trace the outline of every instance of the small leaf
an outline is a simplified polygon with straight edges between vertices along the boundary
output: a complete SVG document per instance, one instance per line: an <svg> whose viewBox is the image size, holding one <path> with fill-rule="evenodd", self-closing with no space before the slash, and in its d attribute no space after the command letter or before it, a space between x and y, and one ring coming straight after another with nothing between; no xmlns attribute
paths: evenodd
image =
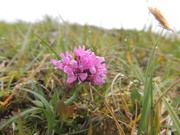
<svg viewBox="0 0 180 135"><path fill-rule="evenodd" d="M42 102L38 100L35 100L31 102L36 105L38 107L43 107L43 103Z"/></svg>

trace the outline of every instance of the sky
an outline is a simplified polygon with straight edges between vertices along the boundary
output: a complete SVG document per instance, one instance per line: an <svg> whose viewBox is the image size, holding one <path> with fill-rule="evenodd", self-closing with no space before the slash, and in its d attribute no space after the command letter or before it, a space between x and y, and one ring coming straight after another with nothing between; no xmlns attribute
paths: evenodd
<svg viewBox="0 0 180 135"><path fill-rule="evenodd" d="M73 23L86 24L94 25L106 28L117 28L138 29L142 29L146 26L152 25L159 27L159 24L155 20L152 15L149 14L148 7L156 7L161 10L161 11L169 23L171 28L175 30L180 30L180 10L179 6L180 4L180 0L0 0L0 21L14 22L20 20L31 22L42 20L45 15L48 15L60 20L61 22L61 17L66 21Z"/></svg>

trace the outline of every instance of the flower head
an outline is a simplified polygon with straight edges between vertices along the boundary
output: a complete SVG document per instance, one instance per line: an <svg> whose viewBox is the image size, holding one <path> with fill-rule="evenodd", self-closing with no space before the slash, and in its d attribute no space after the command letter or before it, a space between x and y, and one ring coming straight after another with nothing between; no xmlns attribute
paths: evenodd
<svg viewBox="0 0 180 135"><path fill-rule="evenodd" d="M104 57L100 57L95 55L95 53L90 50L86 50L83 48L78 47L80 48L74 48L74 59L70 54L69 52L63 53L60 54L60 55L62 59L60 60L52 59L51 62L57 69L62 70L67 74L67 82L68 84L72 84L75 82L91 82L92 84L99 85L103 84L105 79L107 70L106 69L105 61Z"/></svg>

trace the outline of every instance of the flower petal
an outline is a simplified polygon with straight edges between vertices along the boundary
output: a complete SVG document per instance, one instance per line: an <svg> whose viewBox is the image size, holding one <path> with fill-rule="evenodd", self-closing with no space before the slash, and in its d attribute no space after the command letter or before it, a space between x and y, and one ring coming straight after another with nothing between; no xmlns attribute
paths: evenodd
<svg viewBox="0 0 180 135"><path fill-rule="evenodd" d="M64 72L68 74L73 74L73 69L71 67L67 66L64 67Z"/></svg>
<svg viewBox="0 0 180 135"><path fill-rule="evenodd" d="M74 75L69 75L67 79L67 83L70 84L76 81L77 79L78 78Z"/></svg>
<svg viewBox="0 0 180 135"><path fill-rule="evenodd" d="M50 63L51 61L51 65L52 64L56 66L58 62L59 61L55 59L51 59Z"/></svg>
<svg viewBox="0 0 180 135"><path fill-rule="evenodd" d="M99 76L95 76L93 79L93 83L97 85L102 85L104 83L104 79L103 78Z"/></svg>
<svg viewBox="0 0 180 135"><path fill-rule="evenodd" d="M63 69L63 65L62 62L55 59L51 59L51 64L55 66L57 68L62 70Z"/></svg>
<svg viewBox="0 0 180 135"><path fill-rule="evenodd" d="M91 67L90 69L90 73L93 74L97 73L96 72L96 68L95 67Z"/></svg>
<svg viewBox="0 0 180 135"><path fill-rule="evenodd" d="M79 77L81 81L85 81L87 78L88 74L86 73L79 73Z"/></svg>

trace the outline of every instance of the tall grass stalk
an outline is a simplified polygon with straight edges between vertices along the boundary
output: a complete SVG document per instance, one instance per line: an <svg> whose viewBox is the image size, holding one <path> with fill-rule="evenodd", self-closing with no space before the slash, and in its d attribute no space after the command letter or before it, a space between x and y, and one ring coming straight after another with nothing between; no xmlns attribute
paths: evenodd
<svg viewBox="0 0 180 135"><path fill-rule="evenodd" d="M149 59L145 73L144 82L144 94L142 102L142 110L141 115L139 128L138 132L139 134L142 133L154 135L155 130L154 126L154 106L153 108L154 100L154 95L155 97L153 90L154 92L153 79L153 75L155 70L156 64L155 66L156 56L156 50L157 50L160 39L160 37L159 37L156 41L155 43ZM160 35L161 36L163 32L163 29L160 34Z"/></svg>
<svg viewBox="0 0 180 135"><path fill-rule="evenodd" d="M156 44L153 49L152 53L149 60L145 75L144 86L144 95L142 103L142 110L140 123L139 130L141 133L142 131L145 132L147 135L148 131L148 126L149 118L152 118L150 119L151 123L153 123L152 120L154 112L153 111L153 84L152 80L153 74L155 67L155 53L157 46L157 44ZM151 128L153 131L152 127ZM153 126L152 124L151 126Z"/></svg>

